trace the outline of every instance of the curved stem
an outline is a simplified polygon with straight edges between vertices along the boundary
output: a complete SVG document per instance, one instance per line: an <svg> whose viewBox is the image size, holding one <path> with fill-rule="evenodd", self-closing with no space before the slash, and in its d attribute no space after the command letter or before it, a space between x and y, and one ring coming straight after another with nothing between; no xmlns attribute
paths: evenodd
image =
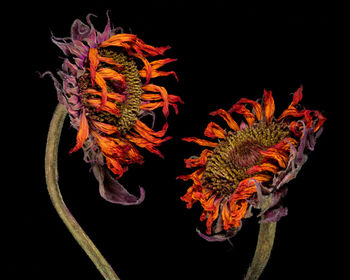
<svg viewBox="0 0 350 280"><path fill-rule="evenodd" d="M46 184L47 182L48 191L53 204L57 212L73 236L93 262L102 275L107 280L119 280L119 278L87 235L74 218L65 204L61 195L58 183L57 158L58 154L58 147L62 128L67 111L64 105L59 104L56 108L55 112L51 121L47 141L45 160Z"/></svg>
<svg viewBox="0 0 350 280"><path fill-rule="evenodd" d="M269 259L273 245L275 236L276 226L277 222L273 223L261 223L260 226L258 240L253 260L244 279L245 280L258 280L263 271Z"/></svg>

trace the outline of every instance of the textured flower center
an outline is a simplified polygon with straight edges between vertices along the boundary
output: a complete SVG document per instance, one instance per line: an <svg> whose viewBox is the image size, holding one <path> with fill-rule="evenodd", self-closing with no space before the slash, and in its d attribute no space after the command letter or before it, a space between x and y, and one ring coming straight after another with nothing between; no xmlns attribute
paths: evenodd
<svg viewBox="0 0 350 280"><path fill-rule="evenodd" d="M262 122L235 132L230 131L227 136L214 150L212 154L208 159L202 179L202 186L212 190L216 193L225 196L231 195L238 186L239 182L252 176L246 173L252 167L261 163L262 159L260 152L276 144L289 135L288 125L278 124L273 122L268 125Z"/></svg>
<svg viewBox="0 0 350 280"><path fill-rule="evenodd" d="M141 96L143 92L141 79L137 65L133 58L128 55L120 49L116 47L110 47L106 48L98 48L98 54L103 57L112 58L117 64L121 65L117 72L124 76L125 80L125 86L121 87L118 83L112 80L106 80L108 94L112 92L119 93L123 98L122 102L117 101L109 98L108 101L115 104L117 109L121 113L115 114L105 110L99 110L87 102L82 103L89 109L88 112L91 119L112 125L118 128L119 133L126 134L134 125L137 119L141 102ZM87 89L91 89L102 90L98 85L92 85L90 74L87 73L80 78L78 83L80 91L83 91ZM116 71L115 66L101 62L99 65L97 70L103 68L108 68ZM89 94L90 99L93 94ZM100 98L98 95L96 98Z"/></svg>

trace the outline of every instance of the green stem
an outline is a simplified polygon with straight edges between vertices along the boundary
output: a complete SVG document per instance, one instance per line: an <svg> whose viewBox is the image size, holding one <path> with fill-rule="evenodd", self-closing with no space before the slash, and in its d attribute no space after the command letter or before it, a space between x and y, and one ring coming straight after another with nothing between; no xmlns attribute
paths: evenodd
<svg viewBox="0 0 350 280"><path fill-rule="evenodd" d="M277 223L261 223L260 226L258 240L253 260L244 279L245 280L258 280L263 271L269 259L273 245L275 236L276 226Z"/></svg>
<svg viewBox="0 0 350 280"><path fill-rule="evenodd" d="M72 215L64 202L58 184L58 179L57 162L59 142L63 125L67 112L66 107L60 104L56 108L56 109L51 122L47 140L45 163L46 181L49 194L53 204L57 212L73 236L89 257L106 280L119 280L119 278L105 259Z"/></svg>

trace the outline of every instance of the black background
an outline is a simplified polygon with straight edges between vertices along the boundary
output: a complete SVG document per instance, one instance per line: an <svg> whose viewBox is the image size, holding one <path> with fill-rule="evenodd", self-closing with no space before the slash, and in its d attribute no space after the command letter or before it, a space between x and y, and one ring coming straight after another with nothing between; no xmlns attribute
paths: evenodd
<svg viewBox="0 0 350 280"><path fill-rule="evenodd" d="M199 237L195 231L199 224L201 209L197 204L189 211L179 197L185 193L191 183L175 180L176 176L189 173L184 166L183 159L200 153L201 148L195 144L182 142L181 137L193 136L201 138L208 122L214 119L207 114L219 108L227 109L242 97L256 99L262 96L264 88L272 90L278 115L291 101L291 94L302 84L304 88L303 104L307 109L319 109L327 118L324 132L311 156L296 179L290 183L288 196L284 199L290 214L278 223L276 239L271 258L261 279L316 279L329 275L333 280L340 271L334 261L346 249L339 241L345 226L339 218L346 200L346 173L340 170L347 149L346 118L342 116L348 106L348 90L340 86L347 78L342 67L346 66L343 41L341 8L317 5L311 7L295 6L278 7L265 5L240 7L217 1L189 5L188 1L161 2L151 1L123 3L107 1L97 1L92 4L59 1L44 4L5 8L3 14L9 13L11 19L4 24L2 61L6 74L3 78L3 108L7 109L3 121L4 161L6 165L4 178L10 178L10 184L4 184L5 193L2 198L6 209L3 216L10 220L5 232L9 234L4 241L6 246L5 279L102 279L99 273L71 236L57 215L47 194L44 175L44 155L48 126L57 102L55 90L50 78L40 79L37 72L56 71L61 67L63 53L50 41L51 32L58 37L69 36L71 23L77 18L84 21L87 14L92 12L99 17L91 18L97 30L104 30L107 9L111 10L110 16L114 26L122 26L127 33L130 29L147 43L157 46L172 45L171 49L165 55L179 60L166 67L177 72L180 82L159 78L157 83L167 87L169 93L179 95L185 102L177 116L171 111L168 134L175 137L160 148L167 160L162 160L145 151L145 164L141 167L133 165L121 181L133 193L138 194L138 185L146 189L146 200L139 206L125 207L108 203L99 196L97 182L82 159L82 150L69 156L68 151L74 145L76 132L65 122L59 153L59 170L61 191L68 207L122 280L145 279L241 279L246 271L253 255L259 227L255 218L247 220L238 235L232 239L233 247L228 243L209 243ZM162 126L165 121L159 109L157 113L158 128Z"/></svg>

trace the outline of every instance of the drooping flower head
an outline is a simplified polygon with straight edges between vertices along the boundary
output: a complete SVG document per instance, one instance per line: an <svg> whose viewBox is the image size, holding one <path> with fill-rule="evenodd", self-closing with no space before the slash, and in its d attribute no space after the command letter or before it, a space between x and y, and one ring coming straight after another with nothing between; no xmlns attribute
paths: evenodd
<svg viewBox="0 0 350 280"><path fill-rule="evenodd" d="M84 159L92 164L94 173L100 184L100 193L106 199L115 203L128 204L139 203L143 198L143 189L140 200L127 192L114 178L120 178L131 163L143 164L143 158L138 148L143 148L162 157L161 152L156 148L161 144L172 137L164 137L168 127L167 122L160 131L155 131L141 120L145 115L150 115L154 118L154 109L161 107L166 119L169 114L169 107L173 106L178 114L177 103L183 101L177 96L169 94L166 89L151 82L153 78L172 75L177 79L174 71L167 72L159 70L161 66L177 60L172 58L154 59L149 58L163 55L170 47L154 47L147 44L135 35L123 33L116 34L116 29L112 28L109 17L107 12L107 25L102 33L96 31L91 21L91 13L87 17L87 25L79 20L75 20L71 28L71 36L67 38L57 38L52 35L52 41L62 50L66 57L63 62L62 69L57 73L63 82L58 81L50 71L43 74L50 74L54 81L60 103L66 105L72 126L78 130L75 146L71 149L70 154L82 148L84 152Z"/></svg>
<svg viewBox="0 0 350 280"><path fill-rule="evenodd" d="M183 140L196 143L207 148L202 151L199 157L193 157L184 160L187 168L199 168L191 174L179 176L183 181L192 180L193 184L181 199L187 203L187 208L191 208L194 203L198 201L202 206L204 210L201 216L201 221L206 220L206 235L198 231L201 236L209 241L223 241L233 236L241 227L242 219L252 216L251 208L260 208L260 222L275 222L287 214L287 208L281 206L281 199L287 192L286 183L297 176L298 172L307 159L307 153L314 150L315 141L321 133L325 119L318 110L299 109L299 103L302 98L302 86L293 94L293 100L289 106L278 118L274 118L275 106L271 91L265 91L261 104L250 99L242 98L227 111L222 108L209 114L213 116L220 116L227 123L229 130L224 129L215 122L210 122L204 132L206 136L220 141L211 141L192 137L184 138ZM242 115L244 120L239 125L232 117L232 113ZM248 109L247 105L252 107L252 111Z"/></svg>

